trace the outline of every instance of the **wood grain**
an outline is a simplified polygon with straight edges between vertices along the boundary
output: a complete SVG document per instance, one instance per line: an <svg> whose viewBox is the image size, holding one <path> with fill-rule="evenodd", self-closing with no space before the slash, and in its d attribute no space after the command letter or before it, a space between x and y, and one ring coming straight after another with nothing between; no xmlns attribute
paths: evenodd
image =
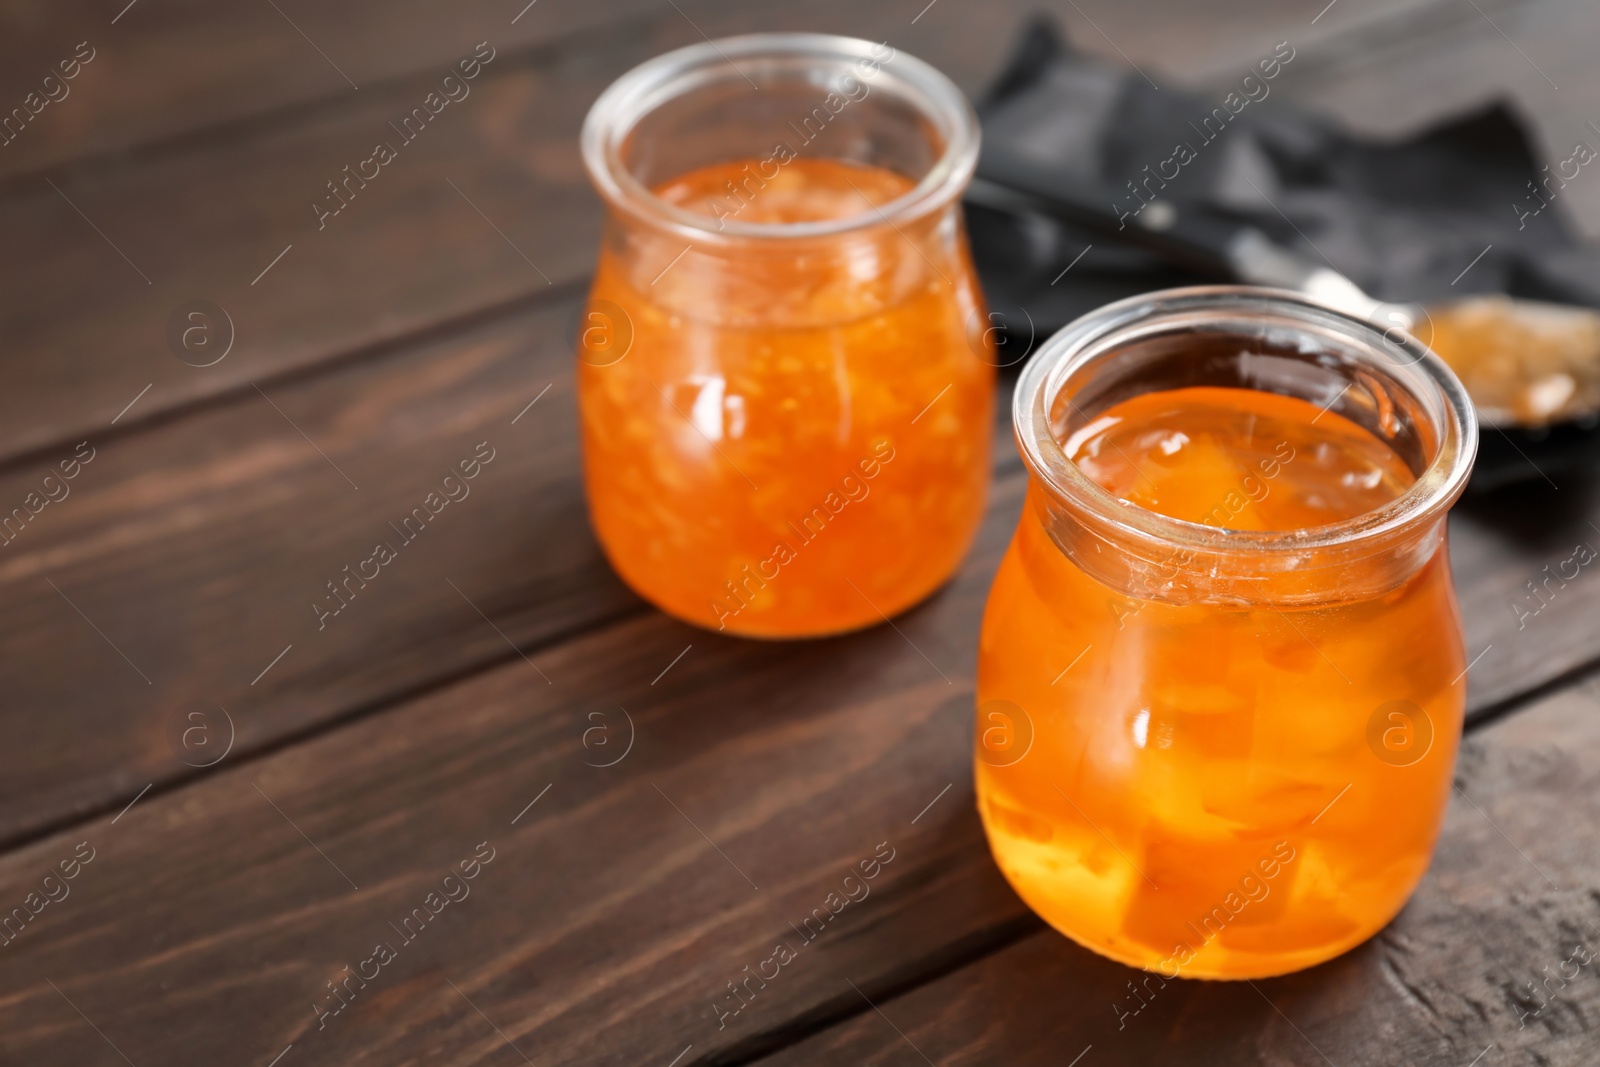
<svg viewBox="0 0 1600 1067"><path fill-rule="evenodd" d="M1376 938L1345 956L1301 974L1249 984L1176 980L1152 991L1143 1009L1127 990L1142 974L1095 956L1052 931L1041 931L995 955L902 997L882 1000L847 1023L796 1045L763 1064L921 1063L911 1044L938 1064L1065 1064L1092 1044L1082 1063L1166 1063L1189 1065L1398 1063L1464 1067L1483 1054L1482 1063L1592 1064L1600 989L1590 972L1600 943L1600 910L1596 906L1600 848L1600 720L1594 704L1600 691L1593 677L1477 734L1463 748L1454 796L1432 869L1403 913Z"/></svg>
<svg viewBox="0 0 1600 1067"><path fill-rule="evenodd" d="M580 479L566 322L578 305L570 299L312 379L249 390L226 403L127 437L88 440L95 457L0 550L7 655L0 662L10 743L0 758L0 837L10 839L126 799L147 784L195 774L226 741L225 721L214 715L215 741L207 751L187 751L167 735L189 701L205 700L226 710L237 731L233 752L243 754L438 681L628 612L642 607L615 579L588 532ZM48 489L49 464L0 477L5 511ZM463 500L448 502L418 535L403 523L453 473ZM382 541L399 553L370 583L348 578ZM474 457L482 441L495 457L466 482L457 465ZM324 620L311 605L338 609L329 581L349 604Z"/></svg>
<svg viewBox="0 0 1600 1067"><path fill-rule="evenodd" d="M1564 479L1559 491L1540 481L1458 506L1451 519L1451 556L1464 620L1468 659L1474 663L1469 679L1469 716L1491 712L1540 686L1594 663L1600 648L1600 581L1592 566L1577 566L1579 545L1600 552L1600 479Z"/></svg>
<svg viewBox="0 0 1600 1067"><path fill-rule="evenodd" d="M782 643L733 641L648 615L539 654L538 671L521 660L255 761L224 762L211 777L0 858L0 900L22 903L47 871L86 839L97 852L61 900L0 951L0 1043L9 1062L78 1064L108 1052L67 998L135 1063L267 1061L292 1042L297 1063L513 1063L517 1059L450 981L534 1062L665 1063L692 1043L691 1063L842 1001L841 974L874 984L939 959L957 943L993 937L996 916L1018 915L998 879L950 823L971 817L967 780L970 686L979 609L1020 500L1021 474L1002 479L977 551L952 585L890 626L832 640ZM885 843L891 853L862 901L845 909L789 968L722 1030L712 1006L747 963L753 966ZM409 946L391 928L483 840L498 852L470 891ZM311 1003L332 997L324 985L385 940L396 943L396 960L323 1030Z"/></svg>
<svg viewBox="0 0 1600 1067"><path fill-rule="evenodd" d="M0 106L20 106L82 41L95 49L95 59L12 140L0 146L0 178L54 167L80 157L118 154L216 133L229 126L294 113L357 91L383 90L392 82L450 64L484 39L505 53L534 54L555 44L592 54L605 49L607 31L629 21L681 19L668 6L637 0L582 4L501 0L460 0L446 8L416 0L389 3L355 0L337 5L205 3L200 0L124 1L111 5L70 0L44 5L23 0L0 3ZM1236 61L1243 55L1239 34L1281 14L1269 0L1230 0L1197 9L1170 4L1084 5L1086 15L1067 7L1058 14L1090 51L1116 58L1116 47L1181 77ZM964 79L983 78L992 69L1025 5L971 5L947 5L936 13L887 6L878 29L904 28L904 47L942 46L945 61ZM867 29L873 17L821 4L744 3L738 26L721 17L716 34L768 28ZM714 22L734 5L686 1L678 6L696 23ZM1351 16L1310 28L1315 38L1383 14L1351 4ZM1410 0L1398 9L1428 8L1430 0Z"/></svg>
<svg viewBox="0 0 1600 1067"><path fill-rule="evenodd" d="M607 5L546 3L518 16L523 4L466 0L443 7L414 0L383 4L365 0L322 6L300 2L214 4L193 0L104 4L73 0L48 5L12 0L0 6L0 100L9 112L85 40L96 56L69 84L64 98L47 105L9 142L0 147L0 176L35 171L85 156L111 155L210 133L241 122L258 121L358 91L384 90L388 83L437 67L439 75L484 39L502 51L530 51L659 9L638 0L615 0Z"/></svg>

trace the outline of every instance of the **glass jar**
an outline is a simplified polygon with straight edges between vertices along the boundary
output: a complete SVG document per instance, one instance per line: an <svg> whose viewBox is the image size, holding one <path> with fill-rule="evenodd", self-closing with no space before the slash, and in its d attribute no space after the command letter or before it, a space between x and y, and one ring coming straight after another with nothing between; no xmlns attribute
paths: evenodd
<svg viewBox="0 0 1600 1067"><path fill-rule="evenodd" d="M954 572L982 517L989 471L995 370L958 204L975 164L979 136L973 111L951 81L923 62L862 40L809 34L770 34L711 41L660 56L624 75L597 100L582 129L583 160L608 209L597 272L578 329L578 391L587 496L593 525L611 564L633 590L674 616L702 627L764 637L819 635L871 625L927 596Z"/></svg>
<svg viewBox="0 0 1600 1067"><path fill-rule="evenodd" d="M1021 521L992 587L982 627L977 689L976 797L994 857L1019 895L1056 929L1098 953L1169 977L1248 978L1285 973L1329 959L1370 937L1398 912L1424 873L1447 803L1464 708L1466 664L1446 548L1446 514L1468 477L1478 438L1472 407L1459 381L1424 345L1284 292L1210 286L1149 294L1092 312L1051 338L1025 370L1014 393L1014 425L1031 480ZM1330 474L1357 465L1358 453L1388 467L1395 489L1387 500L1338 520L1277 529L1270 513L1314 513L1342 493L1378 493L1379 474ZM1191 427L1216 396L1250 415L1200 434ZM1127 492L1115 496L1086 471L1125 470ZM1187 519L1127 502L1144 494ZM1265 458L1227 468L1242 453ZM1135 412L1163 413L1143 425Z"/></svg>

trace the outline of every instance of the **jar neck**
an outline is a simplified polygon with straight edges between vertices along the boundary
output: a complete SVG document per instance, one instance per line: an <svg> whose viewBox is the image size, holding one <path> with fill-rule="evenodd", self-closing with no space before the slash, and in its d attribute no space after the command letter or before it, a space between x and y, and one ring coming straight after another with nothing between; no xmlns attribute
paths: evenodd
<svg viewBox="0 0 1600 1067"><path fill-rule="evenodd" d="M1383 332L1296 294L1244 287L1203 287L1154 293L1110 305L1074 322L1050 340L1027 367L1018 383L1013 410L1018 443L1032 476L1028 508L1058 548L1082 570L1123 595L1174 603L1217 603L1304 606L1369 599L1402 585L1433 558L1445 540L1445 513L1463 489L1476 450L1477 424L1465 391L1446 366L1414 338ZM1380 439L1411 469L1415 481L1403 494L1370 512L1328 525L1281 531L1241 531L1179 520L1124 503L1088 478L1067 455L1062 443L1120 401L1141 393L1204 385L1251 389L1298 397L1357 424ZM1225 514L1239 510L1227 499L1217 501Z"/></svg>
<svg viewBox="0 0 1600 1067"><path fill-rule="evenodd" d="M1401 586L1426 566L1446 542L1446 523L1443 517L1407 528L1405 533L1361 546L1361 551L1314 549L1294 553L1292 565L1266 552L1214 549L1171 543L1159 544L1107 528L1059 497L1036 477L1031 479L1026 508L1057 548L1082 571L1121 597L1180 605L1207 604L1242 606L1312 607L1371 600Z"/></svg>
<svg viewBox="0 0 1600 1067"><path fill-rule="evenodd" d="M954 204L901 225L864 226L835 235L798 242L782 239L752 238L709 245L685 242L677 233L640 221L636 216L614 212L608 217L602 247L600 271L611 273L644 302L662 311L728 329L806 328L858 321L896 307L929 287L970 287L961 216Z"/></svg>

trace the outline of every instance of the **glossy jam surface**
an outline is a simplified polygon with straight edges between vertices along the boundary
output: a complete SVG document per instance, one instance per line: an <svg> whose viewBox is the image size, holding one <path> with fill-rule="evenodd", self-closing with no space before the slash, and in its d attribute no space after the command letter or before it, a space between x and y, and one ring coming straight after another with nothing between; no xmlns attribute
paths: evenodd
<svg viewBox="0 0 1600 1067"><path fill-rule="evenodd" d="M611 563L632 588L667 612L704 627L769 638L823 634L874 624L928 595L954 571L981 519L990 464L995 369L982 337L982 312L957 215L900 225L869 225L829 238L686 249L684 239L652 242L612 222L585 315L598 345L579 340L578 382L587 493L594 526ZM688 211L743 223L814 222L874 213L912 185L891 171L823 159L798 158L776 169L743 160L693 171L658 186L656 195Z"/></svg>
<svg viewBox="0 0 1600 1067"><path fill-rule="evenodd" d="M1100 954L1171 977L1243 978L1285 973L1331 958L1371 936L1399 910L1426 869L1447 801L1465 694L1459 622L1443 544L1411 578L1375 598L1353 601L1331 589L1326 604L1278 607L1266 598L1254 603L1139 600L1105 586L1072 563L1042 525L1037 484L988 600L980 649L976 775L980 810L997 863L1023 899L1057 929ZM1385 444L1352 422L1299 400L1240 389L1196 388L1146 394L1115 406L1063 444L1085 474L1122 499L1173 517L1237 530L1292 530L1357 516L1403 493L1413 476Z"/></svg>

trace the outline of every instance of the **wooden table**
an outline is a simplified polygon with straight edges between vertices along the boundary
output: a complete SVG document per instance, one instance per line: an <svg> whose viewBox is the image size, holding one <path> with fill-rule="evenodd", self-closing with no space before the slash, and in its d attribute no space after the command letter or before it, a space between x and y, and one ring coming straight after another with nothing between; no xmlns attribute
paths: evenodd
<svg viewBox="0 0 1600 1067"><path fill-rule="evenodd" d="M835 640L780 645L724 639L662 618L619 585L588 533L578 471L569 332L596 249L599 215L574 148L579 120L601 87L643 58L711 34L811 28L878 38L937 63L973 92L1000 61L1029 2L651 0L247 2L79 0L0 6L0 105L56 94L0 145L0 509L25 508L0 545L0 846L0 1062L10 1065L703 1064L1592 1064L1600 1060L1600 981L1573 952L1600 948L1600 719L1595 709L1600 600L1585 572L1521 627L1510 603L1581 540L1600 544L1594 486L1534 484L1455 515L1452 550L1468 632L1471 724L1434 869L1400 918L1369 944L1312 972L1255 984L1174 982L1117 1026L1131 972L1078 949L1033 919L996 874L974 813L969 764L974 643L983 596L1017 515L1024 478L1000 412L992 506L976 547L949 588L889 626ZM1277 90L1372 130L1394 130L1507 91L1560 154L1600 116L1596 8L1575 0L1217 0L1206 5L1062 3L1062 20L1084 46L1174 84L1221 85L1282 39L1301 53ZM472 87L321 229L310 204L483 40L494 50ZM493 454L463 498L322 624L311 607L460 461ZM868 898L848 907L773 980L727 996L858 861L889 854ZM1600 179L1587 178L1566 201L1591 232L1600 230ZM169 332L199 324L212 347L176 359ZM43 82L65 60L71 82Z"/></svg>

